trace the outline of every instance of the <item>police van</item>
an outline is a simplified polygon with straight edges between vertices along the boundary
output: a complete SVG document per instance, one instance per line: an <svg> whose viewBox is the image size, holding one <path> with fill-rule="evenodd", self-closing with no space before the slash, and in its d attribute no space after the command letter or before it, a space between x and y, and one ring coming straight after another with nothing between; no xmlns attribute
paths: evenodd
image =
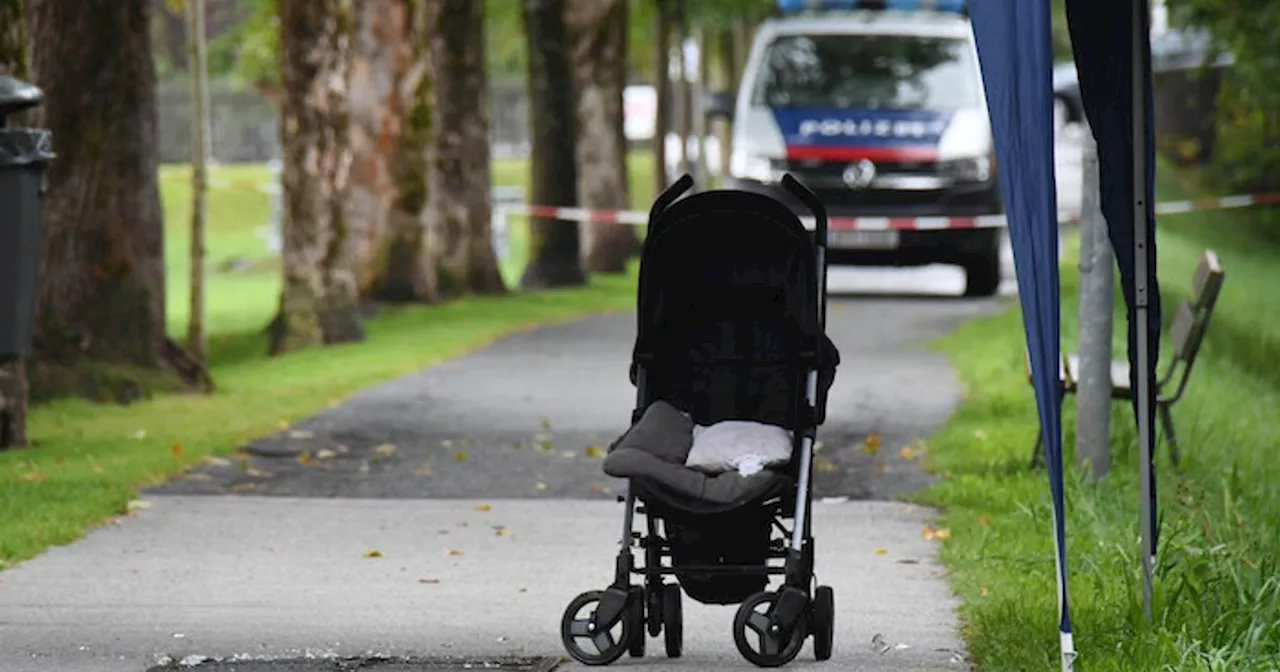
<svg viewBox="0 0 1280 672"><path fill-rule="evenodd" d="M972 30L961 0L884 0L874 3L851 0L779 0L780 15L758 27L732 106L733 132L727 187L769 194L805 212L778 184L782 175L790 171L826 203L832 216L900 217L997 215L1003 212L991 129ZM940 263L960 265L967 273L966 296L994 295L1001 279L999 227L931 230L832 230L828 258L835 265L912 266Z"/></svg>

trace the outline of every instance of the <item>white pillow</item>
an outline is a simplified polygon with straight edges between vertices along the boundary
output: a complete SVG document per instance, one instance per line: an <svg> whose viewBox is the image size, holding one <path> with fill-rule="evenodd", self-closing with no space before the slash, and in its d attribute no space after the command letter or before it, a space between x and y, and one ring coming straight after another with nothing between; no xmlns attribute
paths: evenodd
<svg viewBox="0 0 1280 672"><path fill-rule="evenodd" d="M737 470L742 476L749 476L767 467L784 464L790 459L792 451L792 433L778 426L748 421L728 420L706 427L696 425L693 431L694 440L686 461L686 466L708 473L720 473Z"/></svg>

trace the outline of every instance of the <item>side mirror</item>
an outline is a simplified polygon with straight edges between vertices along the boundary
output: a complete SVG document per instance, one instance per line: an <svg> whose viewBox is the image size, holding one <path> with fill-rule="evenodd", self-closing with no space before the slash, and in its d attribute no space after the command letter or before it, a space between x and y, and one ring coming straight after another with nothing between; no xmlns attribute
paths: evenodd
<svg viewBox="0 0 1280 672"><path fill-rule="evenodd" d="M721 118L727 121L731 121L734 115L735 99L735 95L731 92L723 91L709 93L704 102L704 114L709 119Z"/></svg>

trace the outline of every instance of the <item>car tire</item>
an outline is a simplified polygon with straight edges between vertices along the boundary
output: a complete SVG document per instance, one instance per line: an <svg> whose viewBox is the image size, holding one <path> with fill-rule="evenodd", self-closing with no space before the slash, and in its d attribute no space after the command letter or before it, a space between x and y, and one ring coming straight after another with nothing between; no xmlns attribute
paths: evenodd
<svg viewBox="0 0 1280 672"><path fill-rule="evenodd" d="M966 277L964 297L990 297L997 294L1002 280L1002 274L1000 252L1000 237L997 230L981 232L985 237L979 249L969 254L963 264Z"/></svg>

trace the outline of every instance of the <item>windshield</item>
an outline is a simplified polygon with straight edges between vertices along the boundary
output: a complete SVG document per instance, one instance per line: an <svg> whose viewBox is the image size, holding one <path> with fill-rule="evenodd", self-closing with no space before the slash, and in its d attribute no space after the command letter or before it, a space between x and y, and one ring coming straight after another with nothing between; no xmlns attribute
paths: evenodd
<svg viewBox="0 0 1280 672"><path fill-rule="evenodd" d="M769 46L756 79L752 104L774 107L810 107L868 109L953 109L981 106L978 71L968 42L962 39L891 35L793 35L777 37Z"/></svg>

